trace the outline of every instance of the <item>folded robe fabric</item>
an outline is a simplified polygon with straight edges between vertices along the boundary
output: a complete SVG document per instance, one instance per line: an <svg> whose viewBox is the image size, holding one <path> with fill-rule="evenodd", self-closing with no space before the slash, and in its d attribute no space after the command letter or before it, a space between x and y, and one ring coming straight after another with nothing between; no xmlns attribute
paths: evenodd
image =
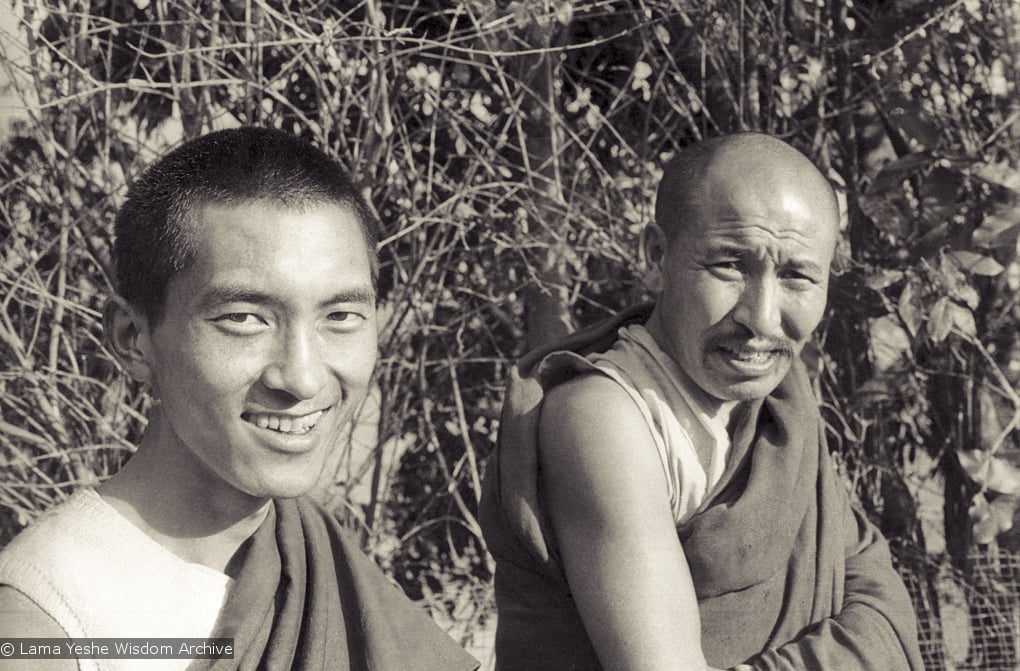
<svg viewBox="0 0 1020 671"><path fill-rule="evenodd" d="M922 670L910 601L879 532L851 507L846 492L831 470L815 398L799 361L770 397L749 405L736 428L722 488L707 508L678 529L698 596L703 649L711 666L726 667L747 661L757 669ZM600 669L572 598L548 523L539 506L538 423L544 391L571 377L598 371L582 356L610 348L620 325L646 319L651 306L640 306L552 346L527 355L512 373L505 400L498 451L489 462L480 513L487 544L496 561L495 589L499 615L496 644L497 670Z"/></svg>
<svg viewBox="0 0 1020 671"><path fill-rule="evenodd" d="M474 670L479 665L385 577L348 537L333 517L308 499L277 500L273 510L253 536L238 577L227 598L212 636L235 638L235 658L195 664L195 668L249 671L258 670L337 671Z"/></svg>

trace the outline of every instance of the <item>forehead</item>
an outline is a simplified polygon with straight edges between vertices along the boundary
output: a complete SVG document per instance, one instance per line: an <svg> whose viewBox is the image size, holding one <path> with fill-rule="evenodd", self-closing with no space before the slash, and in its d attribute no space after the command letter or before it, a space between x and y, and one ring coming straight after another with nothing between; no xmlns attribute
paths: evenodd
<svg viewBox="0 0 1020 671"><path fill-rule="evenodd" d="M334 203L291 207L256 201L237 204L209 204L196 213L192 238L194 249L192 264L170 282L187 286L188 292L197 293L212 285L237 285L272 293L301 295L362 285L371 285L370 253L357 217L350 208Z"/></svg>
<svg viewBox="0 0 1020 671"><path fill-rule="evenodd" d="M680 215L679 237L685 239L685 245L747 248L763 252L771 250L800 255L807 254L830 258L835 246L839 228L839 216L830 190L821 175L808 175L799 180L790 175L778 174L748 174L740 172L707 175L694 192L686 212Z"/></svg>

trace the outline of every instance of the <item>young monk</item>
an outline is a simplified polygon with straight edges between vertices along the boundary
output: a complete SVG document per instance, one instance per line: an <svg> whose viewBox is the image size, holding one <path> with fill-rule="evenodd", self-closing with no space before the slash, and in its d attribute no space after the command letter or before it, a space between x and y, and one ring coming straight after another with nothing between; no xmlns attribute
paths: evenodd
<svg viewBox="0 0 1020 671"><path fill-rule="evenodd" d="M233 637L234 657L217 661L214 668L322 670L474 669L478 666L364 556L327 512L303 496L317 482L328 456L366 394L377 356L376 290L378 233L371 212L343 170L322 152L282 132L243 128L214 133L184 144L155 163L133 185L117 217L114 253L118 294L109 301L104 324L109 347L132 378L149 384L157 401L136 453L123 469L94 489L83 489L24 531L0 555L0 631L4 636L92 638ZM192 660L82 659L46 660L46 669L184 669ZM0 659L0 668L39 668L41 661Z"/></svg>

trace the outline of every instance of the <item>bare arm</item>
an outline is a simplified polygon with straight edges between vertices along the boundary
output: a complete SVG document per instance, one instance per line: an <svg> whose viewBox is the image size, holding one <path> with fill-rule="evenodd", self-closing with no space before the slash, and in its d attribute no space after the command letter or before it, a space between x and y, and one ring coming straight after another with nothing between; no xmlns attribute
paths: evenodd
<svg viewBox="0 0 1020 671"><path fill-rule="evenodd" d="M0 586L0 638L51 638L66 639L68 634L47 614L18 590L8 586ZM0 671L23 671L43 669L47 671L75 671L79 668L75 659L54 659L44 660L10 659L0 656Z"/></svg>
<svg viewBox="0 0 1020 671"><path fill-rule="evenodd" d="M672 516L664 474L644 418L626 393L610 380L596 376L586 376L553 389L545 399L539 429L543 504L548 510L574 600L603 667L608 671L697 670L708 668L700 645L700 621L694 587Z"/></svg>

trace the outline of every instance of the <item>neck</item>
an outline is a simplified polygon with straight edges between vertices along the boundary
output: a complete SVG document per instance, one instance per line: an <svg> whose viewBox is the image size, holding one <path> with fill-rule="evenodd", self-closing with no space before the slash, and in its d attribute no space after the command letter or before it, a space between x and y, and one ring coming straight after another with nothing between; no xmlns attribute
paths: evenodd
<svg viewBox="0 0 1020 671"><path fill-rule="evenodd" d="M711 422L725 429L732 435L732 426L740 415L739 410L743 407L744 403L740 401L728 400L722 400L708 394L690 378L682 366L671 345L665 329L662 324L658 305L657 303L644 326L660 349L672 359L680 376L684 387L701 410Z"/></svg>
<svg viewBox="0 0 1020 671"><path fill-rule="evenodd" d="M145 433L137 452L120 471L97 488L101 496L120 513L148 535L185 561L201 564L228 574L228 568L237 564L245 548L244 544L255 532L265 519L273 501L246 494L224 482L181 443L157 411Z"/></svg>

